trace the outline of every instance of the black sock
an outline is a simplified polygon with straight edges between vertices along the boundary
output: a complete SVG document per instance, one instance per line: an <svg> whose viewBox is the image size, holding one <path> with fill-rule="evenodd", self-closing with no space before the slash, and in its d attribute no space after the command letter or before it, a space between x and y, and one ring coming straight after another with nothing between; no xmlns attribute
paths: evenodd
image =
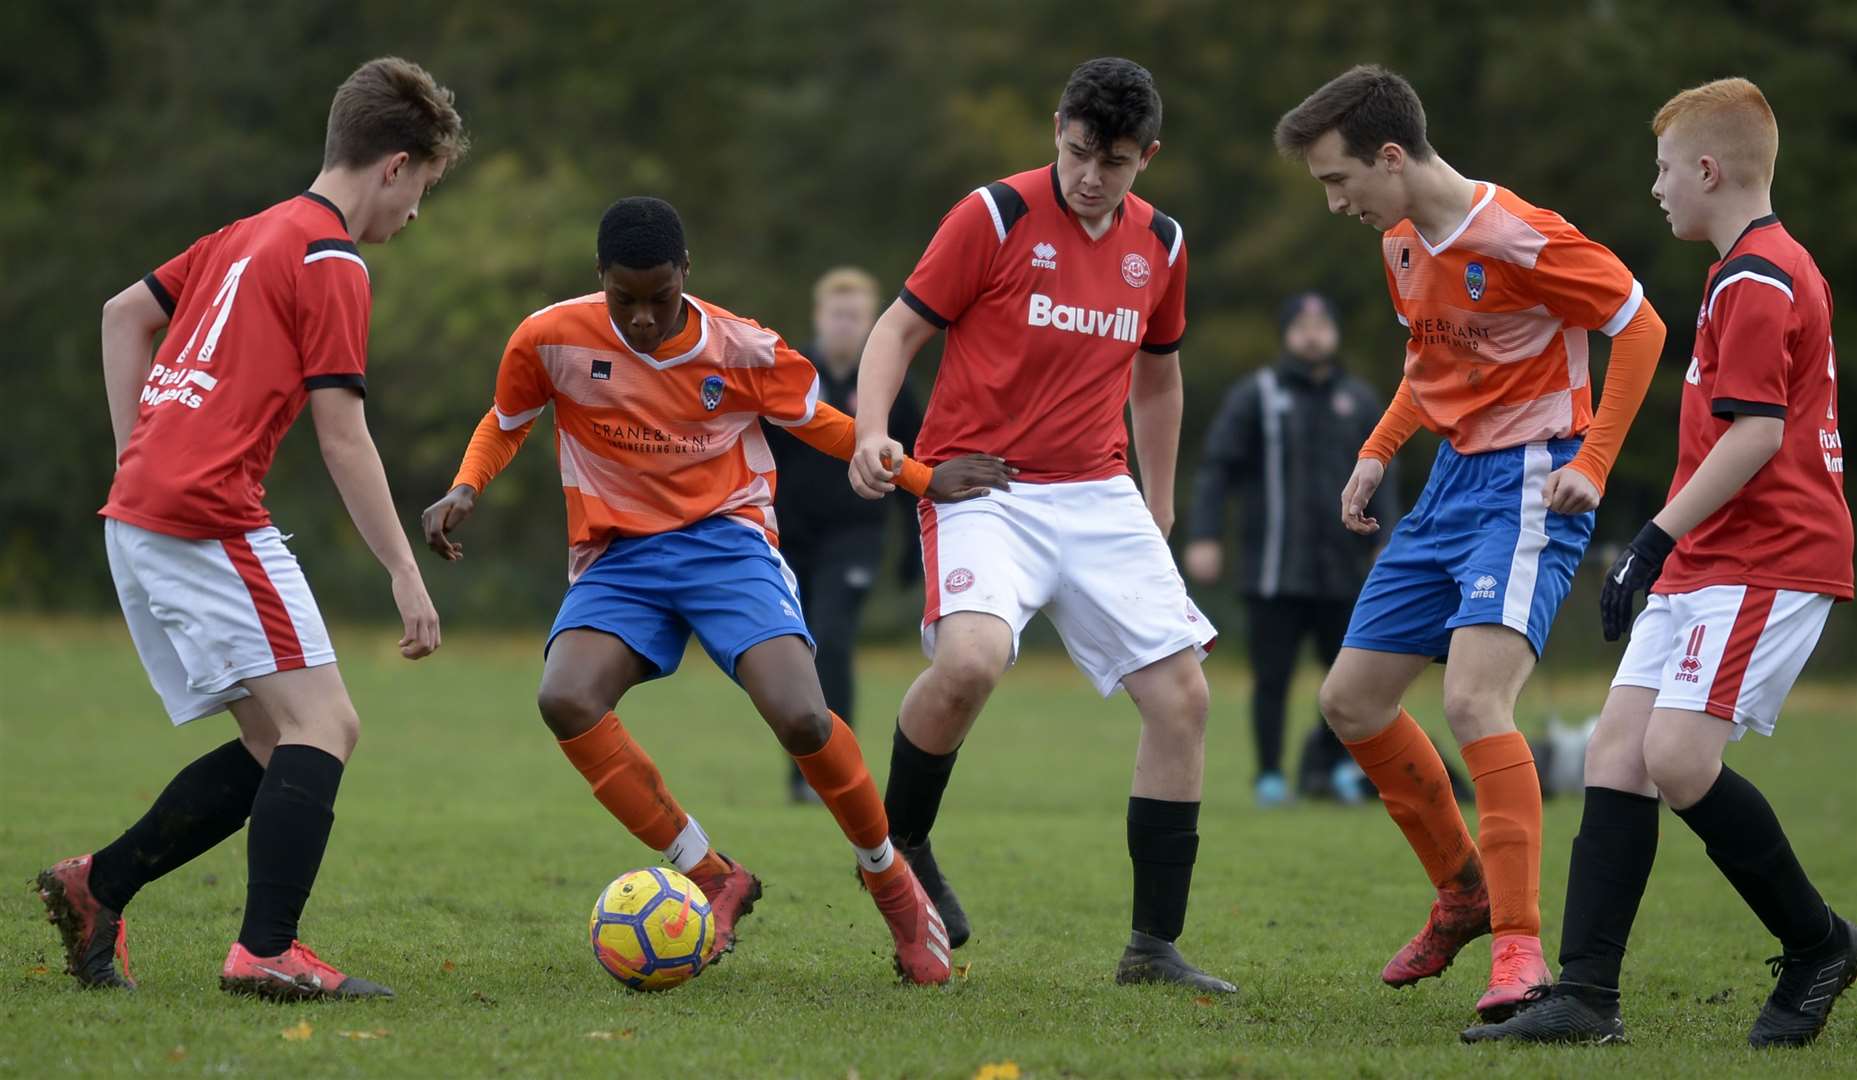
<svg viewBox="0 0 1857 1080"><path fill-rule="evenodd" d="M1788 951L1805 953L1824 941L1831 927L1829 911L1797 860L1771 806L1756 787L1724 764L1714 786L1692 806L1675 812L1704 841L1709 856L1766 927Z"/></svg>
<svg viewBox="0 0 1857 1080"><path fill-rule="evenodd" d="M145 814L116 840L93 854L89 880L90 892L105 906L120 913L142 887L194 859L238 831L248 817L265 770L236 738L196 759L174 777Z"/></svg>
<svg viewBox="0 0 1857 1080"><path fill-rule="evenodd" d="M1192 874L1198 845L1197 825L1200 803L1131 797L1128 806L1127 832L1129 853L1133 864L1133 902L1132 929L1171 942L1177 939L1183 930Z"/></svg>
<svg viewBox="0 0 1857 1080"><path fill-rule="evenodd" d="M298 921L316 878L333 822L333 806L343 771L343 763L321 749L304 745L277 746L252 806L248 845L249 881L244 921L237 940L259 958L282 954L297 936Z"/></svg>
<svg viewBox="0 0 1857 1080"><path fill-rule="evenodd" d="M1658 799L1596 786L1587 786L1581 827L1573 842L1560 950L1561 981L1616 990L1627 943L1654 861L1658 840Z"/></svg>
<svg viewBox="0 0 1857 1080"><path fill-rule="evenodd" d="M956 760L958 749L945 754L933 754L914 745L902 731L899 722L894 735L889 777L884 796L885 808L893 841L900 846L913 847L926 841L937 817L941 800Z"/></svg>

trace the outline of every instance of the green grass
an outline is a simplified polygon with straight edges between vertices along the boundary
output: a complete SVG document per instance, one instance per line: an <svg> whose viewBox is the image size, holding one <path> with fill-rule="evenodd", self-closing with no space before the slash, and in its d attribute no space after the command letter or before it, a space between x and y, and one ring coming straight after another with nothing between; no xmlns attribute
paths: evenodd
<svg viewBox="0 0 1857 1080"><path fill-rule="evenodd" d="M130 911L139 994L80 993L66 977L28 880L42 865L112 839L183 763L229 736L223 718L169 731L116 622L0 620L0 1075L332 1075L971 1076L987 1063L1014 1062L1026 1076L1322 1075L1847 1075L1857 1052L1857 1001L1846 1001L1816 1048L1762 1056L1745 1048L1744 1034L1771 984L1762 959L1775 949L1679 822L1667 816L1662 851L1626 968L1629 1047L1568 1051L1459 1046L1487 963L1483 942L1441 980L1397 993L1378 984L1378 968L1424 917L1427 883L1380 810L1303 807L1262 814L1249 805L1248 679L1225 654L1211 664L1215 703L1199 864L1184 950L1244 986L1240 1001L1209 1003L1161 988L1117 989L1108 977L1126 930L1128 893L1122 817L1137 728L1125 697L1100 702L1061 657L1032 656L1009 675L962 756L936 842L977 926L965 976L941 991L897 986L881 921L855 885L845 844L823 810L785 805L781 757L744 699L696 653L676 679L640 690L624 712L686 806L769 886L732 956L687 987L655 997L628 992L599 971L585 945L585 915L603 883L652 859L588 797L533 713L539 635L453 638L433 661L404 664L379 630L341 632L345 674L365 721L360 750L344 781L336 832L305 922L305 937L335 963L398 988L394 1002L287 1007L227 998L216 989L216 968L236 931L244 881L243 842L236 840L144 891ZM1732 760L1768 792L1825 893L1857 908L1854 689L1846 681L1800 688L1776 738L1736 746ZM866 657L862 704L872 771L883 776L893 708L921 661L901 648ZM1567 855L1580 807L1567 798L1549 803L1543 897L1550 957L1556 947ZM1577 716L1599 704L1603 678L1551 670L1524 698L1525 723L1553 710ZM1414 694L1414 712L1436 718L1436 675ZM1294 706L1298 734L1313 710L1306 680ZM305 1020L308 1039L281 1035Z"/></svg>

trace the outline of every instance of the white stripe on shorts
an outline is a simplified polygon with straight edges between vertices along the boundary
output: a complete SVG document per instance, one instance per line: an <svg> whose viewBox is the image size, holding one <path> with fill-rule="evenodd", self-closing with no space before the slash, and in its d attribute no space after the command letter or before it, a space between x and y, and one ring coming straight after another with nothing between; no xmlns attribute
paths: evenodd
<svg viewBox="0 0 1857 1080"><path fill-rule="evenodd" d="M1527 443L1524 448L1524 472L1521 492L1519 532L1507 581L1503 612L1504 624L1527 635L1537 583L1540 558L1548 542L1544 493L1545 482L1552 469L1552 457L1545 443Z"/></svg>

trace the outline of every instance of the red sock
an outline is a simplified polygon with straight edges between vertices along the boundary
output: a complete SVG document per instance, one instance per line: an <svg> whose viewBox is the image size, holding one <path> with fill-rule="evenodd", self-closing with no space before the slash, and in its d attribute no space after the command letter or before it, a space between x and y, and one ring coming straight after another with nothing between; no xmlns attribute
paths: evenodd
<svg viewBox="0 0 1857 1080"><path fill-rule="evenodd" d="M889 846L887 816L880 796L863 759L861 749L849 727L834 713L832 717L832 730L824 746L811 754L795 755L794 759L802 774L830 811L851 843L862 852L877 852ZM874 886L882 885L901 872L902 860L895 857L892 849L889 865L881 871L866 871Z"/></svg>
<svg viewBox="0 0 1857 1080"><path fill-rule="evenodd" d="M1437 889L1463 888L1473 883L1465 872L1474 864L1477 851L1455 801L1448 773L1435 747L1410 714L1402 708L1392 726L1364 740L1343 743L1378 790L1389 814L1399 826Z"/></svg>
<svg viewBox="0 0 1857 1080"><path fill-rule="evenodd" d="M1535 763L1524 735L1512 731L1472 741L1461 748L1476 790L1479 815L1478 847L1481 851L1491 904L1491 924L1494 935L1515 934L1539 937L1541 924L1538 902L1542 845L1542 797Z"/></svg>

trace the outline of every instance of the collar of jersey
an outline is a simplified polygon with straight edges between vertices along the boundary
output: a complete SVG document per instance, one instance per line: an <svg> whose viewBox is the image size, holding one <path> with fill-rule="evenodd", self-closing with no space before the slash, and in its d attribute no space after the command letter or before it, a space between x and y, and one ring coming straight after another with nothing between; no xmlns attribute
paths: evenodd
<svg viewBox="0 0 1857 1080"><path fill-rule="evenodd" d="M699 333L696 343L689 350L668 359L660 359L649 354L641 353L632 348L609 315L609 324L622 348L641 361L659 371L682 364L701 354L706 347L708 332L707 316L700 302L686 293L684 298L699 318Z"/></svg>
<svg viewBox="0 0 1857 1080"><path fill-rule="evenodd" d="M1419 231L1415 222L1413 226L1414 233L1431 256L1436 257L1451 247L1454 242L1464 233L1483 208L1492 201L1497 189L1493 183L1485 181L1473 181L1473 183L1485 185L1486 191L1473 205L1458 226L1437 246L1433 246Z"/></svg>
<svg viewBox="0 0 1857 1080"><path fill-rule="evenodd" d="M1780 223L1780 219L1777 213L1770 213L1753 220L1746 226L1729 250L1730 256L1749 235L1759 229Z"/></svg>

